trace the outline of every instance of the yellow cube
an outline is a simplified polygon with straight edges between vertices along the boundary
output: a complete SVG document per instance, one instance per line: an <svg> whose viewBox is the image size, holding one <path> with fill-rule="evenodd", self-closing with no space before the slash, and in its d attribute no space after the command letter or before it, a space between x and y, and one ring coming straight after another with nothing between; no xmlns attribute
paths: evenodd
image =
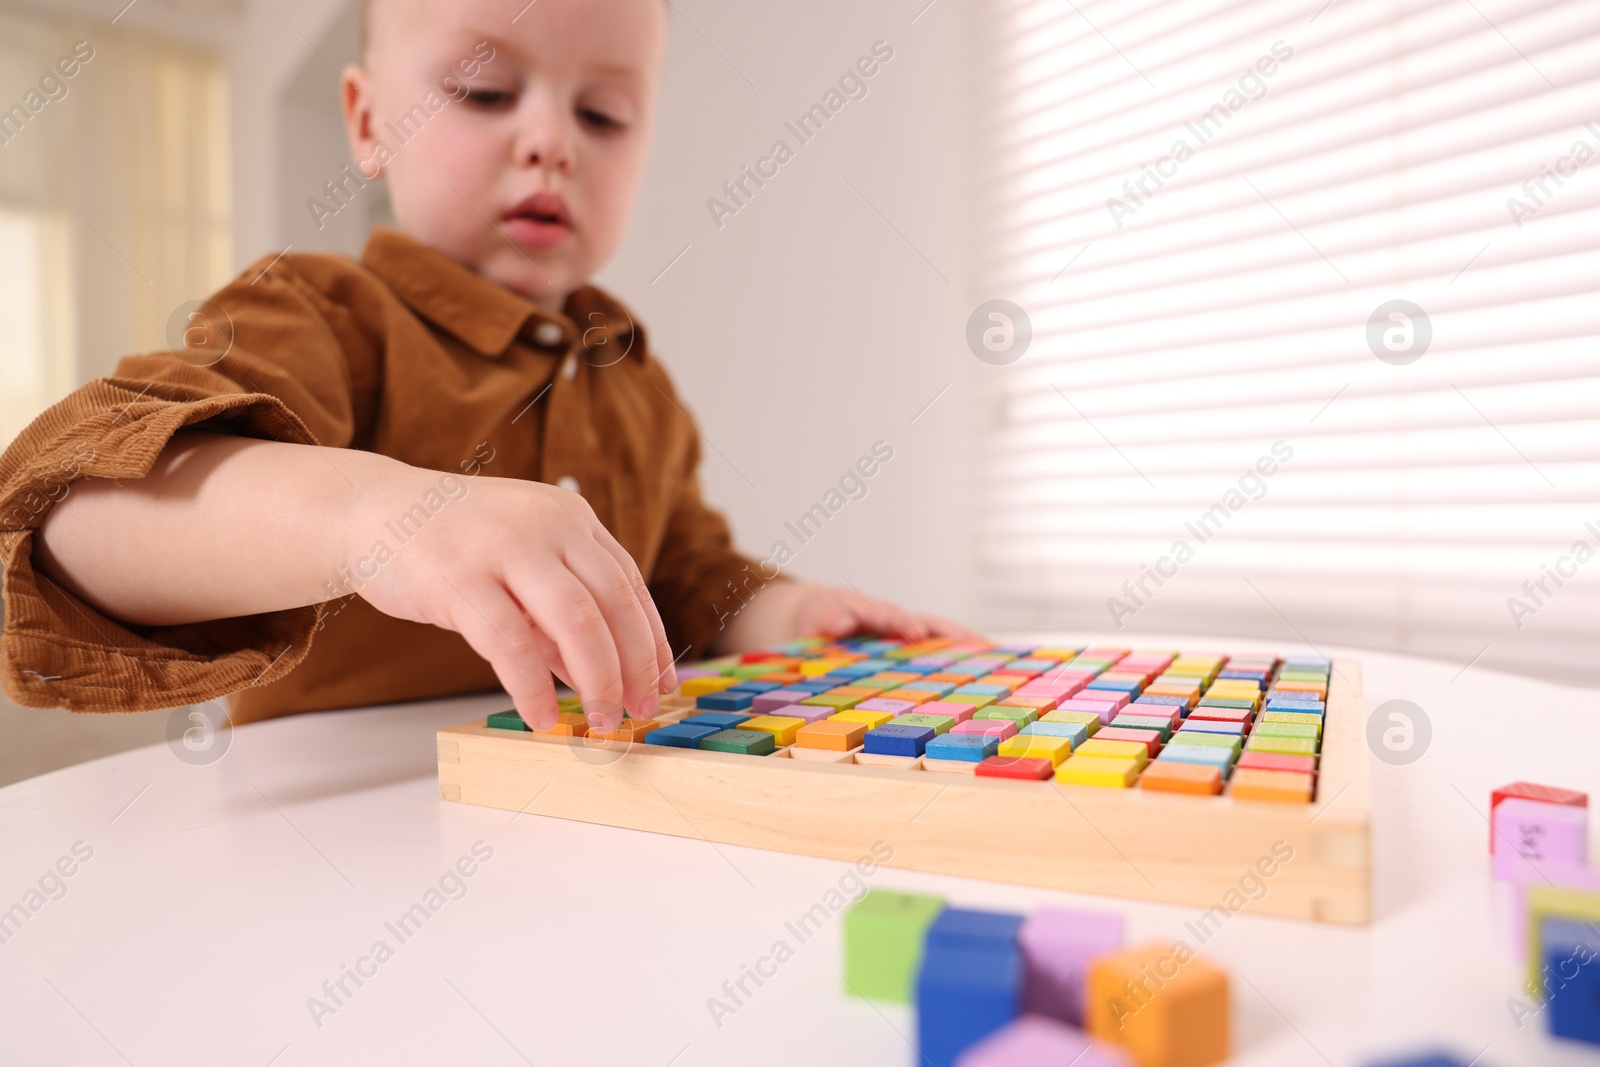
<svg viewBox="0 0 1600 1067"><path fill-rule="evenodd" d="M797 730L806 724L806 720L798 717L763 715L750 718L738 727L742 729L764 732L774 735L775 744L780 747L794 744Z"/></svg>
<svg viewBox="0 0 1600 1067"><path fill-rule="evenodd" d="M1137 780L1140 768L1133 760L1079 755L1073 755L1059 766L1056 773L1056 780L1061 783L1116 788L1131 788Z"/></svg>
<svg viewBox="0 0 1600 1067"><path fill-rule="evenodd" d="M1071 743L1069 738L1044 735L1018 734L1002 742L998 748L998 756L1010 758L1046 758L1051 760L1054 766L1059 766L1071 753Z"/></svg>

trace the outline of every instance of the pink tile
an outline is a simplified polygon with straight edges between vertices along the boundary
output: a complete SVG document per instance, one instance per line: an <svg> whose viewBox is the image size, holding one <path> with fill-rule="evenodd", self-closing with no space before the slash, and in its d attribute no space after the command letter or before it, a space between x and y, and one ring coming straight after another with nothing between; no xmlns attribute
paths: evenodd
<svg viewBox="0 0 1600 1067"><path fill-rule="evenodd" d="M878 698L870 698L857 703L856 708L861 710L885 712L897 715L913 712L918 705L914 702L892 699Z"/></svg>
<svg viewBox="0 0 1600 1067"><path fill-rule="evenodd" d="M958 724L971 720L977 709L976 705L958 702L939 701L921 705L919 709L923 713L949 716L955 718Z"/></svg>
<svg viewBox="0 0 1600 1067"><path fill-rule="evenodd" d="M950 733L980 736L994 736L1001 740L1007 739L1016 734L1018 730L1017 724L1010 720L986 719L982 720L970 719L959 723L951 728Z"/></svg>
<svg viewBox="0 0 1600 1067"><path fill-rule="evenodd" d="M830 707L795 704L788 705L760 711L763 715L803 718L807 723L816 722L831 717L838 710Z"/></svg>

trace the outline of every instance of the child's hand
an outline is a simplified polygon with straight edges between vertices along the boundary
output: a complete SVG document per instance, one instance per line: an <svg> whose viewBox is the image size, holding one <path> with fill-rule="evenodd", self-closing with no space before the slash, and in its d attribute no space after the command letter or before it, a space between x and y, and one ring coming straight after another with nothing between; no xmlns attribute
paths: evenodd
<svg viewBox="0 0 1600 1067"><path fill-rule="evenodd" d="M484 476L465 478L412 468L401 468L359 494L346 519L344 574L347 586L386 614L459 632L491 665L525 721L537 730L554 727L558 711L551 671L576 689L583 699L623 706L642 719L656 715L660 696L677 685L663 625L635 562L600 523L581 495L541 483Z"/></svg>
<svg viewBox="0 0 1600 1067"><path fill-rule="evenodd" d="M916 614L891 602L866 596L852 589L806 584L796 606L795 636L819 634L834 637L866 633L912 641L930 637L976 638L977 634L956 622L936 616Z"/></svg>
<svg viewBox="0 0 1600 1067"><path fill-rule="evenodd" d="M955 622L936 616L918 615L889 602L868 597L852 589L789 581L768 584L729 622L713 650L720 653L746 650L798 637L817 635L836 637L857 633L866 633L912 641L930 637L975 638L979 635Z"/></svg>

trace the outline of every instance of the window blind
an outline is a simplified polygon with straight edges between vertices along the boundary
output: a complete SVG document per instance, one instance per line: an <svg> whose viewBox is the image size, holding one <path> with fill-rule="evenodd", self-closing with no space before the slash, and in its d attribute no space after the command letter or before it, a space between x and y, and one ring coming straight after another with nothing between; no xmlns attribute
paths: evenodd
<svg viewBox="0 0 1600 1067"><path fill-rule="evenodd" d="M1600 681L1600 83L1600 6L1588 1L1376 0L1257 4L1225 0L990 0L977 17L975 273L981 300L1006 298L1029 315L1033 340L1013 364L980 368L992 400L982 408L977 572L997 624L1126 633L1183 631L1382 648L1592 684Z"/></svg>

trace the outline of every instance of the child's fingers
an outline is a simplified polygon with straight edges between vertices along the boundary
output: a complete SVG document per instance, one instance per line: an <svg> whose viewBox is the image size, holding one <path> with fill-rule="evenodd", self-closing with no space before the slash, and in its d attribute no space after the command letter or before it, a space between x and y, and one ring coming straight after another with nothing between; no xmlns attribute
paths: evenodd
<svg viewBox="0 0 1600 1067"><path fill-rule="evenodd" d="M917 616L893 603L860 596L858 610L865 625L877 633L898 635L907 640L917 640L927 636L926 627Z"/></svg>
<svg viewBox="0 0 1600 1067"><path fill-rule="evenodd" d="M588 587L567 566L552 562L529 572L508 574L510 592L538 627L553 641L568 672L567 680L585 701L599 700L621 705L625 699L618 651L607 618Z"/></svg>
<svg viewBox="0 0 1600 1067"><path fill-rule="evenodd" d="M623 571L645 615L655 648L655 667L653 688L659 693L666 693L676 689L678 683L673 656L658 610L634 559L605 529L601 526L596 534L596 541L616 560Z"/></svg>
<svg viewBox="0 0 1600 1067"><path fill-rule="evenodd" d="M523 610L498 583L485 583L461 591L451 610L451 620L455 628L475 651L489 662L525 723L537 730L549 730L557 724L558 704L547 661L539 647L541 643Z"/></svg>
<svg viewBox="0 0 1600 1067"><path fill-rule="evenodd" d="M978 633L959 623L941 616L925 615L920 617L932 635L960 639L974 639L980 637Z"/></svg>
<svg viewBox="0 0 1600 1067"><path fill-rule="evenodd" d="M598 543L579 546L566 555L565 560L575 576L588 588L612 633L619 662L624 696L623 704L632 714L645 719L653 718L659 709L659 694L656 687L659 678L658 647L646 613L627 574L615 558Z"/></svg>

